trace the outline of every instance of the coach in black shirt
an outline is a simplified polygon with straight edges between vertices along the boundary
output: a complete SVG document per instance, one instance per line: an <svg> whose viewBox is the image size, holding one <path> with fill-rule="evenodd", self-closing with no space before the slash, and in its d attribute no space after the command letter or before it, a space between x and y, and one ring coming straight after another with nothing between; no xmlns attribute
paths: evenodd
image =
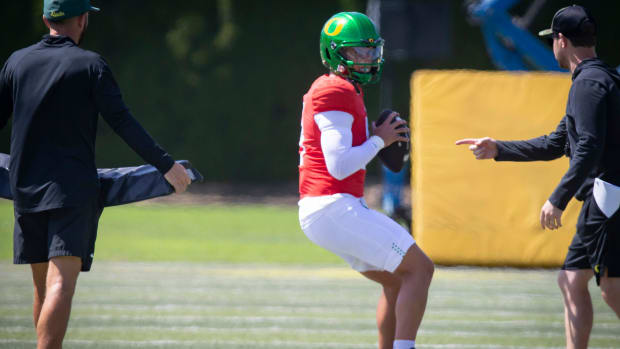
<svg viewBox="0 0 620 349"><path fill-rule="evenodd" d="M548 135L525 141L497 141L491 138L459 140L456 144L469 144L477 159L494 159L498 161L524 161L551 160L566 155L570 157L570 167L542 208L540 219L542 228L556 229L561 226L561 216L569 201L573 198L584 201L577 225L577 229L557 281L564 296L567 349L586 349L593 321L593 311L587 283L594 275L601 288L603 298L620 318L620 208L620 101L620 74L597 58L595 50L596 24L590 14L581 6L574 5L559 10L553 17L552 28L539 33L552 39L554 54L560 66L571 71L573 80L566 107L566 114L554 132Z"/></svg>
<svg viewBox="0 0 620 349"><path fill-rule="evenodd" d="M79 271L89 271L92 262L99 212L98 200L99 184L95 161L95 138L99 114L124 141L146 161L156 167L177 191L183 193L190 181L183 167L175 162L149 135L132 116L123 102L119 88L105 60L98 54L78 48L88 24L88 11L99 11L90 5L89 0L45 0L43 20L50 31L38 44L13 52L0 73L0 129L5 126L9 117L13 115L11 143L10 184L14 199L15 224L14 235L14 263L19 264L31 264L35 289L34 320L38 338L38 348L60 348L66 330L72 297Z"/></svg>

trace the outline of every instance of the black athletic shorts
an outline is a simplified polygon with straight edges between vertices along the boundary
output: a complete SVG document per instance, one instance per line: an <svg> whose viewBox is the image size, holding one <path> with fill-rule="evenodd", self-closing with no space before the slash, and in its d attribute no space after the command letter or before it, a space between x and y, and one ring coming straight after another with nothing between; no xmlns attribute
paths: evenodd
<svg viewBox="0 0 620 349"><path fill-rule="evenodd" d="M614 216L607 218L598 207L592 195L590 195L584 202L578 220L576 233L571 243L562 269L567 270L592 269L596 277L598 285L601 277L607 269L608 277L620 277L620 209Z"/></svg>
<svg viewBox="0 0 620 349"><path fill-rule="evenodd" d="M97 203L76 207L60 208L40 212L28 213L14 211L15 218L14 235L14 264L28 264L48 262L50 258L61 256L76 256L82 259L81 271L89 271L92 264L99 217L102 211Z"/></svg>

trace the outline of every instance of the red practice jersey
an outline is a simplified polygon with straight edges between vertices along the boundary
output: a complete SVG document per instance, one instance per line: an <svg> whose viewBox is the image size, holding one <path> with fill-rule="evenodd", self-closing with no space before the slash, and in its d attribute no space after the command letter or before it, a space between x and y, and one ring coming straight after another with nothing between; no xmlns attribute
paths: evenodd
<svg viewBox="0 0 620 349"><path fill-rule="evenodd" d="M358 146L364 143L368 137L368 130L367 115L362 92L357 92L355 86L344 78L331 74L326 74L315 80L310 89L303 97L303 106L299 147L300 160L299 169L300 174L299 181L300 198L329 195L340 193L347 193L357 197L363 197L365 175L366 171L362 169L341 180L336 179L329 174L321 146L321 133L314 119L314 115L328 111L341 111L353 115L352 134L352 147Z"/></svg>

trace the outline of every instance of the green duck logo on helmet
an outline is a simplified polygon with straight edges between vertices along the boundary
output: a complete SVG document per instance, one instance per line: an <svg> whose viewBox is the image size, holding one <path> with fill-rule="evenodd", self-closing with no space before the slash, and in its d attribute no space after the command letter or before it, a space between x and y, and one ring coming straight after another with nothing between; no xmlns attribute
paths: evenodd
<svg viewBox="0 0 620 349"><path fill-rule="evenodd" d="M334 73L364 85L379 82L384 61L383 56L383 39L378 35L375 25L366 15L356 12L342 12L334 15L325 23L321 32L320 43L320 53L323 65Z"/></svg>

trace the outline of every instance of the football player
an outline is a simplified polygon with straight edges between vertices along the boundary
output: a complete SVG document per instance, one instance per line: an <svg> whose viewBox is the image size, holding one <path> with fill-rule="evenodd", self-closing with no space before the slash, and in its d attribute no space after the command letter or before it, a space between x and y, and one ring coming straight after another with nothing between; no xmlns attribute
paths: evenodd
<svg viewBox="0 0 620 349"><path fill-rule="evenodd" d="M372 135L369 135L367 115L361 86L379 81L383 62L383 40L378 34L373 22L364 14L353 12L342 12L331 17L322 28L320 39L320 55L329 72L317 78L303 98L303 107L299 147L300 159L300 187L299 217L301 228L311 241L343 258L354 269L369 279L382 284L382 290L377 309L377 321L380 349L415 349L415 338L425 310L428 291L434 269L433 263L416 244L411 235L401 226L383 214L368 208L363 197L366 166L381 149L397 141L408 142L406 122L397 118L398 114L393 112L380 126L373 125Z"/></svg>

